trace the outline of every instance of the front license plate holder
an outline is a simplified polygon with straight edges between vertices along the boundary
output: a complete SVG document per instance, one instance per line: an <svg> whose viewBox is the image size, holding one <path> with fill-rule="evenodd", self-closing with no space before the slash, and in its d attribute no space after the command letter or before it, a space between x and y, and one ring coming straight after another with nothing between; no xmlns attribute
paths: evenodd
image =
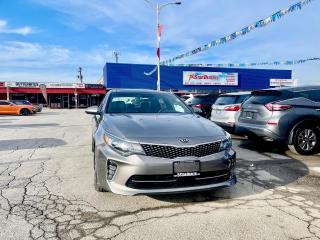
<svg viewBox="0 0 320 240"><path fill-rule="evenodd" d="M190 161L181 161L175 162L173 163L173 167L174 177L185 177L196 176L200 175L200 161L196 160L192 160Z"/></svg>

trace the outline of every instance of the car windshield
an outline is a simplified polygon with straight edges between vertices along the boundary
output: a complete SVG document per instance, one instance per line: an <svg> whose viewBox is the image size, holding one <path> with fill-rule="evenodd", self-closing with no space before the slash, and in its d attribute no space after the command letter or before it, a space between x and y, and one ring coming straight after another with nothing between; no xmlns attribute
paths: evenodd
<svg viewBox="0 0 320 240"><path fill-rule="evenodd" d="M123 92L116 92L110 94L106 108L106 113L185 113L190 114L191 112L185 104L177 97L171 94L167 93L145 93Z"/></svg>

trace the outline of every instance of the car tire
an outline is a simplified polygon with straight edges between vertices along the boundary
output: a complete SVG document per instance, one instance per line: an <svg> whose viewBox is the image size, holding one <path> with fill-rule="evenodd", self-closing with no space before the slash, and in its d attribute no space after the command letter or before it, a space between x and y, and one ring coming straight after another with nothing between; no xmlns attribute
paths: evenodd
<svg viewBox="0 0 320 240"><path fill-rule="evenodd" d="M107 190L102 187L98 185L97 180L97 174L95 170L94 173L94 182L95 190L98 192L107 192Z"/></svg>
<svg viewBox="0 0 320 240"><path fill-rule="evenodd" d="M26 116L30 115L30 111L27 109L22 109L20 113L22 114L20 115Z"/></svg>
<svg viewBox="0 0 320 240"><path fill-rule="evenodd" d="M94 186L96 191L99 192L107 192L107 190L102 187L98 185L98 181L96 169L95 165L96 163L95 154L95 150L94 152Z"/></svg>
<svg viewBox="0 0 320 240"><path fill-rule="evenodd" d="M96 151L95 150L95 143L93 138L92 140L92 152Z"/></svg>
<svg viewBox="0 0 320 240"><path fill-rule="evenodd" d="M320 134L319 130L315 125L311 124L302 124L304 125L298 127L295 131L293 135L293 138L292 145L288 145L289 148L293 153L301 155L312 155L318 153L320 148Z"/></svg>

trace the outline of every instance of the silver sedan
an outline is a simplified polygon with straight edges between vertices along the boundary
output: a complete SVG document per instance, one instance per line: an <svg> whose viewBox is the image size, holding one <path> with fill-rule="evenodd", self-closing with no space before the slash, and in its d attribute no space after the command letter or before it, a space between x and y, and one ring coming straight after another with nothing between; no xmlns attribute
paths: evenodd
<svg viewBox="0 0 320 240"><path fill-rule="evenodd" d="M236 183L235 169L236 155L232 148L230 135L210 121L197 115L177 97L171 93L146 90L113 90L108 92L100 106L88 108L86 112L94 115L93 141L92 148L94 153L95 183L96 191L111 191L118 194L129 195L170 193L209 190L214 188L231 186Z"/></svg>

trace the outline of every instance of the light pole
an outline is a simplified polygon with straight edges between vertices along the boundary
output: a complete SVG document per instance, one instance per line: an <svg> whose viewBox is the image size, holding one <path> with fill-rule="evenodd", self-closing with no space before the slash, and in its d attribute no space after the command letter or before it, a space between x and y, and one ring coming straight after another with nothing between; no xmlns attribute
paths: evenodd
<svg viewBox="0 0 320 240"><path fill-rule="evenodd" d="M170 2L160 5L157 2L156 6L157 24L157 61L157 91L159 91L161 90L160 85L160 44L161 36L160 38L161 32L160 27L160 13L161 9L169 5L181 5L181 2ZM144 0L147 2L151 4L155 4L149 0Z"/></svg>
<svg viewBox="0 0 320 240"><path fill-rule="evenodd" d="M116 63L118 63L119 55L120 57L120 52L114 51L113 50L112 55L115 59Z"/></svg>

